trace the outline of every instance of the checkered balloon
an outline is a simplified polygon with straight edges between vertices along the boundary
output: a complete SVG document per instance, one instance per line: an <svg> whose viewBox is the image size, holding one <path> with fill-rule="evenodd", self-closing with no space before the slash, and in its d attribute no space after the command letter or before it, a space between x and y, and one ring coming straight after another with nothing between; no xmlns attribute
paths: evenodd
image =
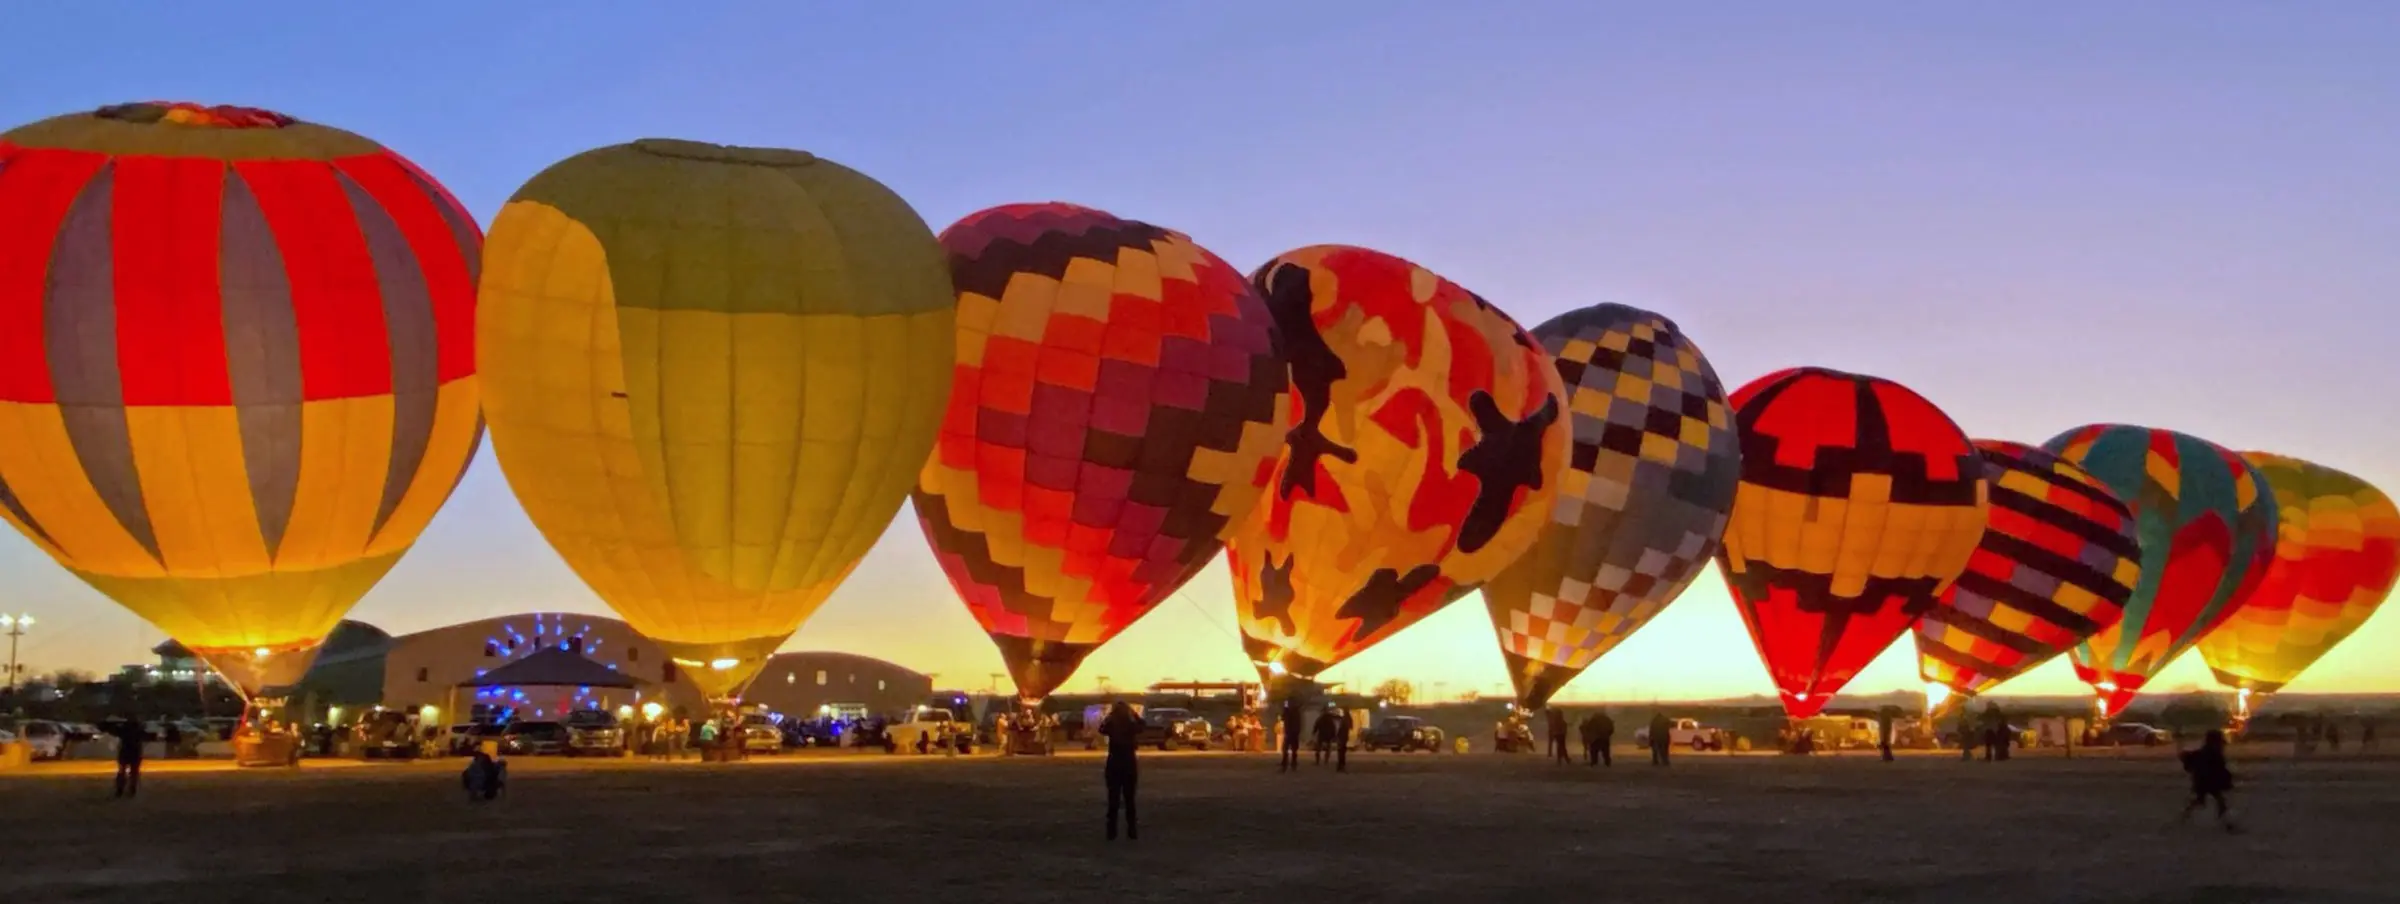
<svg viewBox="0 0 2400 904"><path fill-rule="evenodd" d="M1986 526L1988 505L1981 461L1964 432L1933 403L1892 381L1819 368L1799 368L1766 375L1731 396L1741 443L1741 480L1718 562L1789 717L1813 717L1842 686L1909 628L1963 571Z"/></svg>
<svg viewBox="0 0 2400 904"><path fill-rule="evenodd" d="M1669 319L1624 305L1602 304L1564 314L1531 330L1549 355L1567 393L1572 447L1548 521L1532 549L1481 589L1522 707L1539 709L1561 687L1648 621L1684 591L1717 551L1738 484L1740 453L1728 402L1718 377L1700 351Z"/></svg>
<svg viewBox="0 0 2400 904"><path fill-rule="evenodd" d="M960 305L953 389L938 442L912 498L924 534L962 600L998 645L1023 698L1036 701L1058 688L1090 652L1147 612L1210 561L1263 494L1289 425L1288 382L1269 313L1242 274L1180 233L1071 204L1005 205L970 215L941 234Z"/></svg>
<svg viewBox="0 0 2400 904"><path fill-rule="evenodd" d="M1979 694L2054 657L2085 638L2118 622L2140 572L2140 547L2129 507L2114 493L2078 467L2040 449L2011 441L1979 440L1974 443L1985 466L1990 501L1989 522L1964 573L1913 628L1922 679L1963 697Z"/></svg>

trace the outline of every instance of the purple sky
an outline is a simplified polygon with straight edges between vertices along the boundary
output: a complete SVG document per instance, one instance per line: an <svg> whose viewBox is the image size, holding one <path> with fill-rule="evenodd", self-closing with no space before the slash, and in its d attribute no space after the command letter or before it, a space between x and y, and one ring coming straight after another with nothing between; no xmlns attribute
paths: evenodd
<svg viewBox="0 0 2400 904"><path fill-rule="evenodd" d="M1076 7L868 3L889 12L800 13L826 4L244 4L241 15L187 3L25 5L0 35L0 125L137 98L265 106L377 138L429 168L484 220L530 174L575 151L650 135L807 149L876 175L911 200L934 228L993 203L1064 199L1181 229L1243 268L1296 245L1345 241L1409 256L1489 297L1527 324L1604 299L1648 307L1679 320L1732 386L1785 365L1822 364L1902 380L1946 407L1973 435L2036 442L2088 420L2150 423L2316 460L2400 488L2396 287L2400 285L2400 3L1710 3L1706 12L1656 3L1220 2ZM606 611L554 557L523 517L487 454L415 550L356 612L396 633L511 611ZM870 652L980 688L999 661L941 579L907 514L793 645ZM1641 698L1770 692L1721 583L1711 576L1569 690L1569 697ZM42 619L22 651L34 669L138 662L158 632L86 589L21 540L0 537L1 608ZM1223 568L1214 568L1088 663L1075 684L1244 675ZM1479 603L1469 599L1335 672L1354 682L1401 675L1451 691L1498 688L1505 678ZM2326 691L2400 688L2400 620L2384 615L2292 688ZM1916 686L1905 643L1858 680L1861 690ZM2062 665L2010 686L2029 693L2076 690ZM2206 683L2193 653L2155 687Z"/></svg>

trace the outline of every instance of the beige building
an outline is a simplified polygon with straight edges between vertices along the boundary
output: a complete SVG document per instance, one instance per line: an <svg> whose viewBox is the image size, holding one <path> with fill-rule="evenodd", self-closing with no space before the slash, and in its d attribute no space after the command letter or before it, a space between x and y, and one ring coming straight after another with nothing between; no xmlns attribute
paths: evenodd
<svg viewBox="0 0 2400 904"><path fill-rule="evenodd" d="M699 692L653 643L620 620L604 616L567 613L528 613L480 620L390 638L362 624L353 633L361 640L322 659L303 684L321 712L328 705L356 708L374 705L411 712L434 707L441 722L462 722L475 716L478 707L515 709L519 718L553 718L576 709L615 710L654 701L695 714L706 708ZM778 653L764 668L744 700L786 714L809 715L830 704L862 705L876 713L898 713L924 702L931 694L930 677L880 659L835 652ZM461 688L457 687L547 648L571 652L641 682L633 689L590 687Z"/></svg>

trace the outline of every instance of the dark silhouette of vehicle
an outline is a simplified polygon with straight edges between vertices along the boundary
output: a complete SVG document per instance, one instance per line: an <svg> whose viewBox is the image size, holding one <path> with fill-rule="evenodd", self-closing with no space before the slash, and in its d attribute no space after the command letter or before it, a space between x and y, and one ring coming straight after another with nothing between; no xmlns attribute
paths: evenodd
<svg viewBox="0 0 2400 904"><path fill-rule="evenodd" d="M2170 735L2165 731L2143 723L2121 722L2110 725L2093 740L2092 746L2161 746L2169 741Z"/></svg>
<svg viewBox="0 0 2400 904"><path fill-rule="evenodd" d="M502 750L509 755L558 755L567 751L571 735L566 725L556 721L509 722L502 735Z"/></svg>
<svg viewBox="0 0 2400 904"><path fill-rule="evenodd" d="M1440 752L1445 741L1444 733L1437 727L1425 724L1422 719L1412 716L1393 716L1378 720L1367 730L1360 734L1358 744L1361 751L1391 750L1395 752L1422 750L1429 752Z"/></svg>
<svg viewBox="0 0 2400 904"><path fill-rule="evenodd" d="M1137 743L1142 746L1154 746L1163 751L1186 747L1201 750L1208 749L1213 730L1207 721L1188 710L1177 708L1150 708L1141 713L1142 728ZM1086 739L1087 748L1096 748L1103 740L1094 732Z"/></svg>
<svg viewBox="0 0 2400 904"><path fill-rule="evenodd" d="M568 737L562 752L571 756L624 756L629 753L624 743L623 728L613 714L598 710L582 710L569 713L564 722Z"/></svg>

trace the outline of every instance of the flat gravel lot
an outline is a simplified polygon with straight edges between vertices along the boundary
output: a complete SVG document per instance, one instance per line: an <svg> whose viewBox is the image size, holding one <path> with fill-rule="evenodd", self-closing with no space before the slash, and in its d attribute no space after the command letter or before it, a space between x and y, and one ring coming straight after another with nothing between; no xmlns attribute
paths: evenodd
<svg viewBox="0 0 2400 904"><path fill-rule="evenodd" d="M1180 753L1142 758L1143 839L1102 841L1100 762L1089 755L1008 759L825 754L731 764L517 760L506 799L470 806L456 787L459 762L315 765L295 771L245 771L189 762L152 763L138 801L110 801L105 764L52 765L0 777L0 902L468 902L671 901L1013 902L1747 901L2306 902L2400 900L2400 758L2240 759L2236 806L2247 832L2225 835L2204 816L2177 827L2184 781L2171 755L2021 757L1995 765L1916 755L1888 765L1868 757L1682 756L1667 770L1621 758L1614 769L1554 766L1530 756L1360 755L1346 775L1316 768L1280 776L1271 756Z"/></svg>

